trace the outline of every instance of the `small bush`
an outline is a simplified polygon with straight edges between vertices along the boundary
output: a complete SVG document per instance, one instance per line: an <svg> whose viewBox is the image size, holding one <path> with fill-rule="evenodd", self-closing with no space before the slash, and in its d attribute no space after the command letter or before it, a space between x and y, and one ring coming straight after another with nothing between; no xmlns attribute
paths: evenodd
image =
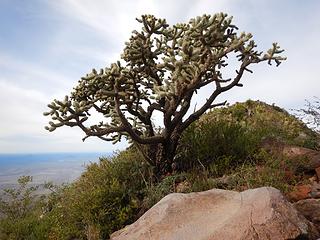
<svg viewBox="0 0 320 240"><path fill-rule="evenodd" d="M34 194L38 187L39 186L30 186L32 182L32 176L23 176L18 179L18 188L4 189L4 194L0 201L0 239L12 240L27 239L25 240L42 239L48 239L48 235L50 224L44 219L42 219L43 213L42 208L44 204L43 199Z"/></svg>
<svg viewBox="0 0 320 240"><path fill-rule="evenodd" d="M136 216L140 210L140 206L144 196L144 190L150 181L151 173L151 169L142 159L138 152L133 148L122 152L111 158L102 158L99 163L93 163L88 166L86 170L78 180L64 190L58 203L51 212L57 220L51 234L60 239L67 239L71 238L86 239L89 234L97 236L103 239L107 239L111 233L136 220Z"/></svg>
<svg viewBox="0 0 320 240"><path fill-rule="evenodd" d="M206 122L196 123L192 125L187 129L182 138L180 143L179 150L180 155L178 161L180 160L184 170L196 167L206 168L213 163L215 163L216 171L218 175L224 172L226 169L239 164L252 155L257 149L259 142L255 135L239 124L220 121L215 122L205 121Z"/></svg>

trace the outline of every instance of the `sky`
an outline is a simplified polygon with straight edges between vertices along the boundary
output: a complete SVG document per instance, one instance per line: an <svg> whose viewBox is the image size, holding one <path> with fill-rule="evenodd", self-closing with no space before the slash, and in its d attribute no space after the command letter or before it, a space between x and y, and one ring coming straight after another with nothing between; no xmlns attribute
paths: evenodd
<svg viewBox="0 0 320 240"><path fill-rule="evenodd" d="M135 0L32 0L28 1L18 0L0 0L0 137L0 153L73 152L108 152L125 148L126 142L114 145L91 137L82 143L83 132L76 128L62 127L51 133L43 129L49 120L41 114L47 110L47 105L55 98L60 99L71 92L79 79L94 68L104 68L119 59L125 43L129 38L133 29L141 29L135 18L145 14L152 14L161 18L166 18L170 25L180 22L186 22L190 19L199 15L225 12L233 16L234 24L239 27L239 31L251 32L259 50L268 50L273 42L278 42L285 51L283 55L288 56L287 60L277 68L264 63L252 67L254 74L246 74L241 81L245 87L232 90L219 97L231 103L252 99L273 103L288 110L300 108L305 104L305 99L310 99L314 96L320 96L319 90L320 48L320 1L314 0L303 1L297 0L245 0ZM198 101L205 101L199 96Z"/></svg>

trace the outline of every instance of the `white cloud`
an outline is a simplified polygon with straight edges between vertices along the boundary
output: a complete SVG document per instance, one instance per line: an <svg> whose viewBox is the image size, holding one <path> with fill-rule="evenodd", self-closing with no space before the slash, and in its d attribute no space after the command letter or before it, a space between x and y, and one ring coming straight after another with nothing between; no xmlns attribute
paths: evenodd
<svg viewBox="0 0 320 240"><path fill-rule="evenodd" d="M45 105L47 100L44 94L33 89L28 89L12 84L0 78L0 89L2 89L0 97L1 120L0 137L0 152L16 152L29 150L28 149L27 145L33 144L34 146L38 145L36 140L43 136L43 128L44 122L41 117L41 113Z"/></svg>
<svg viewBox="0 0 320 240"><path fill-rule="evenodd" d="M64 14L68 17L74 19L92 29L97 34L99 34L106 39L112 38L119 39L129 36L130 30L134 24L133 20L130 13L136 4L139 5L140 1L139 0L137 4L132 1L97 1L93 2L80 0L81 1L73 0L68 0L64 1L59 0L50 2L52 7Z"/></svg>
<svg viewBox="0 0 320 240"><path fill-rule="evenodd" d="M53 151L63 152L108 151L112 151L116 148L111 143L103 142L101 140L90 138L83 143L81 139L85 136L79 129L71 128L58 129L52 133L47 132L44 128L47 123L48 119L41 114L47 110L45 105L49 102L49 98L43 92L19 87L4 80L0 78L0 89L5 89L0 96L1 121L0 136L0 152L10 153L11 152L44 152ZM124 142L117 145L117 148L124 148Z"/></svg>
<svg viewBox="0 0 320 240"><path fill-rule="evenodd" d="M46 66L41 66L40 63L33 63L16 58L9 55L0 54L0 66L2 70L2 78L6 78L6 81L23 88L41 90L46 93L49 89L56 90L62 88L70 87L72 83L70 81L66 76L59 74L59 71L46 68Z"/></svg>

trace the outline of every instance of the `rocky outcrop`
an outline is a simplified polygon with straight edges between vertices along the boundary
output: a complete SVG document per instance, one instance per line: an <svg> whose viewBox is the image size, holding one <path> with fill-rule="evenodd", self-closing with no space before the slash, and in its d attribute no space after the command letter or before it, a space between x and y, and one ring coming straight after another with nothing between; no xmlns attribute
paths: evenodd
<svg viewBox="0 0 320 240"><path fill-rule="evenodd" d="M294 186L292 191L287 194L288 199L292 202L295 202L306 199L312 199L310 198L316 199L320 198L320 183L315 181L310 181L310 183L308 184L306 184Z"/></svg>
<svg viewBox="0 0 320 240"><path fill-rule="evenodd" d="M262 147L268 151L276 155L282 155L290 159L292 164L298 166L300 171L315 171L319 168L318 172L319 170L320 172L320 151L318 151L302 147L289 145L279 142L271 140L265 140L267 141L263 142Z"/></svg>
<svg viewBox="0 0 320 240"><path fill-rule="evenodd" d="M286 239L316 239L317 231L313 225L304 217L298 213L296 209L289 203L277 189L266 187L253 189L238 193L240 192L213 189L205 192L184 194L180 193L169 194L148 211L134 223L111 235L111 240L180 240L212 240L231 239L235 240L260 239L260 240L267 239L279 240Z"/></svg>
<svg viewBox="0 0 320 240"><path fill-rule="evenodd" d="M289 179L296 174L301 177L300 181L293 186L290 192L286 193L287 198L292 202L298 211L316 226L318 231L320 231L320 151L310 149L297 146L293 146L271 140L267 140L261 145L264 149L278 156L284 156L289 162L283 165L289 164L295 167L295 171L290 170L285 173L287 179Z"/></svg>
<svg viewBox="0 0 320 240"><path fill-rule="evenodd" d="M320 152L311 149L295 146L284 145L282 151L284 155L292 159L298 158L296 159L303 158L305 161L303 165L303 166L305 170L314 170L320 167Z"/></svg>
<svg viewBox="0 0 320 240"><path fill-rule="evenodd" d="M316 227L317 227L318 231L320 231L320 199L305 199L307 200L302 200L295 203L294 204L294 205L299 212L306 217L309 221L313 222Z"/></svg>

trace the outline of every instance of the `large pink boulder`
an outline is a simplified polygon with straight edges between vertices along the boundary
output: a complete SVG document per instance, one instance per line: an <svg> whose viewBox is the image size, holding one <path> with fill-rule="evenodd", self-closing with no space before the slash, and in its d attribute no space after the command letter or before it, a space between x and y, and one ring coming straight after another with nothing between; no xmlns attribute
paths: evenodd
<svg viewBox="0 0 320 240"><path fill-rule="evenodd" d="M297 210L289 203L277 189L269 187L262 187L264 188L252 189L243 192L239 192L214 189L204 192L184 194L180 193L176 193L168 195L159 202L134 223L112 234L111 240L215 240L230 239L234 240L261 239L259 240L268 239L276 240L289 239L316 239L317 232L312 224L302 216L298 214Z"/></svg>

